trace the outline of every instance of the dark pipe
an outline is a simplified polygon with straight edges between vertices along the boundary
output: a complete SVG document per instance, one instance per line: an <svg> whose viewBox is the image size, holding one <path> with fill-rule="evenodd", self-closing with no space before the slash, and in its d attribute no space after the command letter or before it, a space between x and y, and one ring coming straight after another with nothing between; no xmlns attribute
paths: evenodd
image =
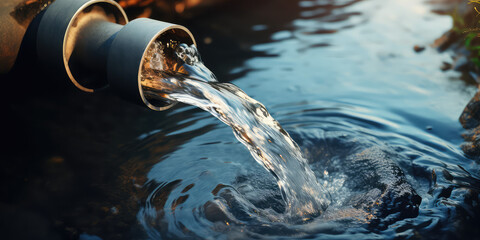
<svg viewBox="0 0 480 240"><path fill-rule="evenodd" d="M145 18L133 20L129 24L124 10L115 2L111 0L55 0L44 12L40 19L37 34L37 53L41 62L53 67L65 69L72 82L80 89L87 92L93 92L108 86L112 86L113 91L128 100L145 105L154 110L163 110L171 107L172 103L162 102L149 102L145 97L140 82L140 78L144 54L154 40L162 36L167 36L177 41L189 44L196 44L193 35L185 27L168 23Z"/></svg>
<svg viewBox="0 0 480 240"><path fill-rule="evenodd" d="M75 75L84 80L85 84L87 84L90 78L90 88L100 88L108 84L107 81L106 75L107 60L111 44L117 34L123 26L119 24L113 23L101 18L99 19L92 19L85 23L83 27L79 29L75 46L72 53L69 64L72 68L72 73L74 65L79 69L75 71Z"/></svg>
<svg viewBox="0 0 480 240"><path fill-rule="evenodd" d="M90 22L100 21L124 24L128 22L126 15L122 8L116 2L109 0L57 0L46 9L40 21L37 34L37 52L39 60L47 66L65 70L70 79L78 89L88 92L92 92L107 85L106 79L101 79L102 74L95 74L85 67L91 59L79 59L78 41L93 40L90 38L85 38L86 35L82 33L86 26L88 27ZM79 44L83 46L90 43Z"/></svg>

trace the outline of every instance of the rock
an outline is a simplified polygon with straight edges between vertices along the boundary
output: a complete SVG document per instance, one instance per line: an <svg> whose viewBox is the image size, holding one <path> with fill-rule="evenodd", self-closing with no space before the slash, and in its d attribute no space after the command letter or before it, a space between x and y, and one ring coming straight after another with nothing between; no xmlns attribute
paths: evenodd
<svg viewBox="0 0 480 240"><path fill-rule="evenodd" d="M310 161L315 172L328 172L328 175L321 176L326 182L339 181L343 182L340 187L336 186L329 186L342 193L331 197L340 200L340 207L350 207L367 212L370 216L369 220L369 227L381 230L398 221L407 218L412 218L418 216L419 206L422 200L408 181L399 163L408 161L406 156L401 155L388 146L367 137L359 137L340 132L326 132L321 139L317 139L321 134L316 135L308 132L302 132L300 137L295 137L295 133L291 134L306 152L307 157Z"/></svg>
<svg viewBox="0 0 480 240"><path fill-rule="evenodd" d="M414 47L414 51L418 53L419 53L425 50L425 46L423 46L415 45Z"/></svg>
<svg viewBox="0 0 480 240"><path fill-rule="evenodd" d="M439 68L443 71L446 71L452 69L452 65L453 66L451 63L443 62L441 67Z"/></svg>

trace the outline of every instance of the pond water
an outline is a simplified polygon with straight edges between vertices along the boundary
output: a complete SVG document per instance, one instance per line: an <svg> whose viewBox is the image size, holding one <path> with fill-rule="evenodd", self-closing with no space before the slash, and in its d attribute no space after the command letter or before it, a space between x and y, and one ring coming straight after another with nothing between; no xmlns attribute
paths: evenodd
<svg viewBox="0 0 480 240"><path fill-rule="evenodd" d="M229 129L204 113L185 107L169 110L160 127L150 134L142 135L137 143L156 153L146 157L148 162L157 161L151 168L143 185L147 196L142 202L137 217L150 238L223 238L227 239L264 238L324 238L361 239L406 237L435 238L465 237L474 232L474 223L464 219L476 218L478 194L478 162L468 159L460 149L462 128L457 119L476 89L460 80L460 73L440 70L443 62L451 62L451 56L427 47L452 26L450 17L431 13L433 6L417 1L379 1L292 1L266 2L237 9L229 9L204 20L222 36L200 36L213 43L201 48L206 64L214 70L225 66L230 71L221 73L251 96L263 103L300 146L319 180L331 195L332 203L322 216L301 224L286 223L279 219L264 220L257 208L283 212L285 207L274 178L262 169L241 145L235 141ZM424 52L416 53L412 48L417 44L427 46ZM219 54L219 62L209 61L208 56ZM159 147L183 139L173 148ZM174 117L192 111L190 116L180 119ZM239 61L235 51L246 58Z"/></svg>
<svg viewBox="0 0 480 240"><path fill-rule="evenodd" d="M250 96L261 102L298 144L320 184L329 192L331 203L324 213L302 222L294 223L261 215L267 212L283 213L285 206L276 179L260 165L235 138L230 128L202 110L181 104L164 112L153 112L117 99L110 93L85 95L53 81L43 89L25 86L24 99L8 98L6 137L11 138L2 170L2 216L5 235L14 239L72 239L355 239L473 239L479 236L479 162L466 156L461 149L463 128L457 120L477 89L458 72L440 70L444 62L452 62L451 52L438 52L429 45L451 27L451 17L431 12L437 5L418 0L318 0L314 1L276 0L254 1L229 1L194 18L179 21L193 32L205 65L213 71L220 82L232 82ZM426 46L424 51L414 52L414 45Z"/></svg>
<svg viewBox="0 0 480 240"><path fill-rule="evenodd" d="M240 10L229 9L206 20L222 37L204 36L213 42L201 50L218 58L206 63L214 69L230 67L225 75L248 94L262 102L298 143L306 156L318 179L331 195L332 203L324 214L307 223L293 224L277 219L265 220L258 209L282 212L285 207L274 178L263 170L233 137L228 128L202 112L196 112L185 118L180 119L173 117L194 109L182 107L171 110L161 124L167 126L141 137L137 142L156 154L146 157L157 159L142 186L147 194L137 217L150 238L295 238L401 238L405 237L436 238L463 237L473 233L474 223L465 219L476 218L478 194L478 163L465 157L459 146L463 141L458 117L476 89L461 82L459 73L441 70L442 62L451 62L451 56L427 47L452 26L450 17L431 13L432 6L419 1L379 1L287 1L259 3L249 8L247 14ZM177 139L183 139L174 149L159 147ZM425 51L416 54L412 47L418 44L427 46ZM240 62L236 55L237 50L242 50L246 58ZM229 50L233 43L238 49Z"/></svg>

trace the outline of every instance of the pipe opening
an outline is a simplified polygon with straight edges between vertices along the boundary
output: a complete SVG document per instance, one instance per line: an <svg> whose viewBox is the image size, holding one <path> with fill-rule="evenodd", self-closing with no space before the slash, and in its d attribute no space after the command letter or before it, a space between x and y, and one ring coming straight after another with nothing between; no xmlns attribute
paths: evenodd
<svg viewBox="0 0 480 240"><path fill-rule="evenodd" d="M149 86L144 85L145 81L143 77L149 69L155 69L165 71L178 71L179 69L178 62L174 53L176 46L184 43L188 45L196 44L193 37L189 31L180 26L172 26L172 27L162 32L150 42L144 53L140 67L140 75L139 88L142 99L148 107L154 110L164 110L170 108L177 103L166 99L161 100L144 94L148 87ZM159 61L155 67L151 67L153 57L155 61ZM165 46L162 50L158 49L158 46ZM161 53L161 57L157 55Z"/></svg>

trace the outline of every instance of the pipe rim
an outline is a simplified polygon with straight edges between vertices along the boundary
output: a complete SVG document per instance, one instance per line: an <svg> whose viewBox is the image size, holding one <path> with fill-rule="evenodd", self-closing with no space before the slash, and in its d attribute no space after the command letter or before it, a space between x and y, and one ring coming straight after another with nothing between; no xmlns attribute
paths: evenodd
<svg viewBox="0 0 480 240"><path fill-rule="evenodd" d="M63 37L62 50L62 56L65 69L70 79L75 86L79 89L83 91L93 93L95 89L85 87L76 80L71 71L68 61L66 52L67 44L67 40L71 30L73 24L79 15L87 8L96 4L104 3L112 5L118 12L117 13L121 13L117 16L122 18L126 25L129 22L126 14L122 7L116 2L112 0L92 0L85 3L80 7L77 10L70 20L66 29ZM109 85L106 85L96 89L100 89Z"/></svg>
<svg viewBox="0 0 480 240"><path fill-rule="evenodd" d="M141 61L139 65L137 78L138 80L138 90L141 98L145 105L151 109L157 111L161 111L166 110L172 107L178 103L176 102L172 102L163 106L158 106L154 105L148 101L144 94L141 82L141 78L142 72L145 56L148 50L155 41L163 34L170 30L179 29L183 31L188 34L189 37L192 41L196 48L198 46L197 45L192 33L185 27L180 25L177 25L173 24L164 29L163 29L156 34L154 36L148 43L142 55Z"/></svg>

